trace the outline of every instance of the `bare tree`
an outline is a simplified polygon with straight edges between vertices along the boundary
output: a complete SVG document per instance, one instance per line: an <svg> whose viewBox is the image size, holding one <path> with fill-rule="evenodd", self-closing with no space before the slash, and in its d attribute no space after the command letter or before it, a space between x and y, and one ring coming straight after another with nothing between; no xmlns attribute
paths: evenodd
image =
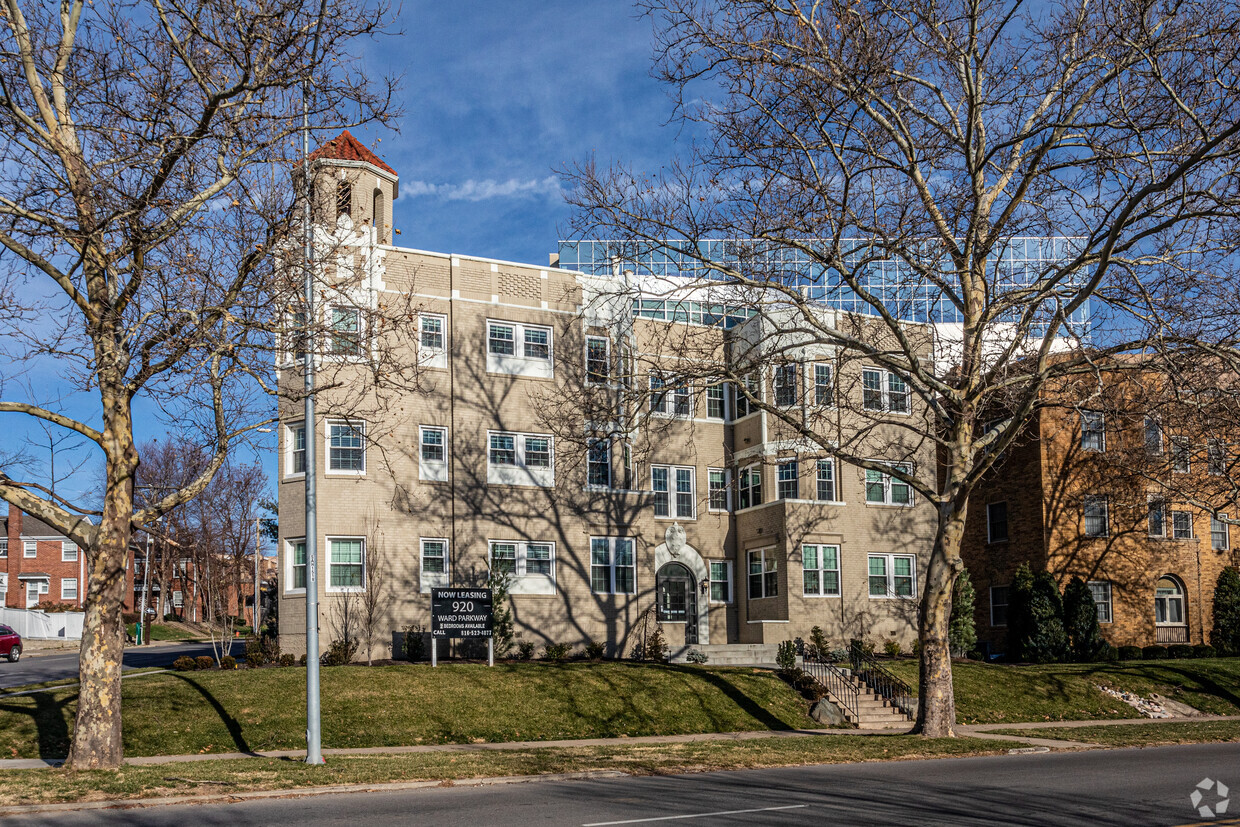
<svg viewBox="0 0 1240 827"><path fill-rule="evenodd" d="M362 637L366 648L367 666L372 665L374 639L380 629L383 619L387 617L391 602L391 588L389 562L384 540L378 530L380 525L377 520L372 523L372 531L368 533L372 540L365 553L364 568L365 590L360 594L359 621Z"/></svg>
<svg viewBox="0 0 1240 827"><path fill-rule="evenodd" d="M616 256L638 267L669 254L707 282L744 291L751 308L780 317L774 341L753 351L772 361L817 344L895 377L928 416L905 418L883 389L841 388L837 395L865 432L879 427L933 444L943 468L887 466L804 417L801 406L784 407L744 390L748 402L801 438L863 470L880 471L910 484L938 513L920 604L921 673L918 731L930 736L952 736L955 714L948 642L951 596L970 497L985 473L1036 412L1044 385L1061 377L1096 375L1096 361L1123 352L1129 369L1200 350L1234 361L1236 216L1240 201L1240 11L1234 2L1189 2L1167 5L1077 1L1031 6L1005 0L784 3L767 0L654 0L644 5L657 24L657 73L675 91L678 116L705 125L710 137L657 175L585 163L567 172L576 234L617 239ZM771 361L703 361L696 371L741 383L749 370L770 371ZM880 332L824 310L830 302L864 313ZM1200 301L1213 295L1215 312L1202 314Z"/></svg>
<svg viewBox="0 0 1240 827"><path fill-rule="evenodd" d="M68 765L78 769L119 767L122 758L119 686L125 556L133 531L186 502L205 487L231 448L271 417L269 365L283 307L297 290L280 275L274 251L284 249L299 215L288 180L302 120L303 84L312 84L308 115L319 136L347 125L387 120L391 86L355 58L356 41L382 30L389 16L385 4L305 3L295 0L151 0L135 3L70 1L53 5L4 0L0 68L0 245L4 250L2 340L15 369L55 375L57 384L95 405L82 419L56 412L35 398L0 399L0 411L38 419L86 438L102 453L106 484L98 523L87 521L81 507L8 475L0 479L0 495L92 550L81 652L81 692ZM134 405L141 402L200 438L210 459L198 475L154 502L135 509L133 485L141 457L133 438Z"/></svg>

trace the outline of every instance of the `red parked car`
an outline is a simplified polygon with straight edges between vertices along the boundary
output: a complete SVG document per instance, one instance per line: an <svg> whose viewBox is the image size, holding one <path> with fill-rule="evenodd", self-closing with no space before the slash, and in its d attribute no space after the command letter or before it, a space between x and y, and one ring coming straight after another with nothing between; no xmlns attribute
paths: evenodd
<svg viewBox="0 0 1240 827"><path fill-rule="evenodd" d="M0 656L7 655L9 662L17 662L21 656L22 650L22 641L20 635L11 628L0 624Z"/></svg>

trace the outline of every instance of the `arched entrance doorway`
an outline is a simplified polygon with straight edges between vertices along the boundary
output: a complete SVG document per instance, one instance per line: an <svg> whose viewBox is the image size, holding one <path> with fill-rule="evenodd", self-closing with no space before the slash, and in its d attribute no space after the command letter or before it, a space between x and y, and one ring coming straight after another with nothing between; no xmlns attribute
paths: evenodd
<svg viewBox="0 0 1240 827"><path fill-rule="evenodd" d="M1184 588L1179 579L1172 575L1164 575L1156 582L1155 606L1156 643L1163 644L1188 643Z"/></svg>
<svg viewBox="0 0 1240 827"><path fill-rule="evenodd" d="M662 566L656 574L657 615L660 622L685 623L685 645L693 645L699 643L696 584L694 576L686 566L677 562L669 562Z"/></svg>

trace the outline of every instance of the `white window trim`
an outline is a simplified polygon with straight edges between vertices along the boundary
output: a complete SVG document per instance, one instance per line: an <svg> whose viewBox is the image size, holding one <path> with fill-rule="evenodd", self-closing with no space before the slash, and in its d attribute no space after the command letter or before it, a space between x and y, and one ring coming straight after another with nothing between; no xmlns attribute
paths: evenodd
<svg viewBox="0 0 1240 827"><path fill-rule="evenodd" d="M733 490L732 481L732 473L730 469L725 468L707 467L707 474L708 489L707 494L707 509L708 513L730 513L733 509L733 505L732 494ZM723 474L725 507L723 509L712 507L710 497L710 476L712 472L718 472Z"/></svg>
<svg viewBox="0 0 1240 827"><path fill-rule="evenodd" d="M1183 436L1172 436L1170 440L1170 456L1172 473L1190 474L1192 470L1192 446L1190 440ZM1178 461L1182 457L1184 461L1182 468L1178 467Z"/></svg>
<svg viewBox="0 0 1240 827"><path fill-rule="evenodd" d="M484 351L486 355L487 372L539 378L552 378L554 374L555 350L555 335L552 327L547 325L488 318L485 325ZM493 326L509 327L513 329L513 354L496 354L490 350L491 332ZM539 330L547 332L548 357L527 356L525 351L526 345L525 336L526 330Z"/></svg>
<svg viewBox="0 0 1240 827"><path fill-rule="evenodd" d="M449 441L448 430L445 426L419 425L418 436L418 457L419 479L423 481L436 482L448 482ZM443 460L428 460L423 457L424 435L428 432L439 431L442 435L442 447L444 456Z"/></svg>
<svg viewBox="0 0 1240 827"><path fill-rule="evenodd" d="M79 547L72 541L61 541L61 562L78 562L80 551ZM73 549L72 557L69 555L68 550Z"/></svg>
<svg viewBox="0 0 1240 827"><path fill-rule="evenodd" d="M612 382L611 342L609 337L587 333L583 347L583 363L585 367L584 379L585 384L598 387L608 387ZM590 371L590 360L589 355L591 342L602 342L604 346L604 356L606 367L606 380L600 381L592 377Z"/></svg>
<svg viewBox="0 0 1240 827"><path fill-rule="evenodd" d="M782 409L789 410L799 407L802 399L801 391L804 384L804 377L801 364L794 362L785 362L773 366L771 375L772 381L772 393L775 406ZM781 373L790 373L793 381L791 401L781 402L779 396L780 385L779 380Z"/></svg>
<svg viewBox="0 0 1240 827"><path fill-rule="evenodd" d="M514 569L509 578L509 594L533 594L556 595L557 561L556 546L554 542L496 539L488 540L487 554L488 572L492 567L494 547L498 544L515 546ZM530 545L550 547L550 574L528 571L528 549Z"/></svg>
<svg viewBox="0 0 1240 827"><path fill-rule="evenodd" d="M612 466L613 456L611 439L606 436L587 437L586 456L586 491L609 491L614 490L615 478L614 470ZM592 462L590 455L591 449L600 443L604 446L606 454L607 484L603 485L591 481L590 475Z"/></svg>
<svg viewBox="0 0 1240 827"><path fill-rule="evenodd" d="M77 601L79 592L78 587L78 578L61 578L61 601ZM73 588L72 595L68 594L66 587L67 583L73 583Z"/></svg>
<svg viewBox="0 0 1240 827"><path fill-rule="evenodd" d="M23 559L30 559L37 558L37 540L25 540L23 543Z"/></svg>
<svg viewBox="0 0 1240 827"><path fill-rule="evenodd" d="M324 430L324 472L326 476L357 477L365 476L367 465L367 423L363 421L355 421L337 417L326 419ZM358 470L339 470L331 468L331 435L332 427L341 425L355 428L360 431L361 438L362 468Z"/></svg>
<svg viewBox="0 0 1240 827"><path fill-rule="evenodd" d="M328 303L324 309L326 313L326 351L322 357L328 360L343 361L358 361L367 358L368 350L365 314L362 309L356 305L347 303ZM346 353L336 352L335 345L336 331L334 325L334 314L335 310L349 311L357 315L357 328L356 332L358 353Z"/></svg>
<svg viewBox="0 0 1240 827"><path fill-rule="evenodd" d="M1107 620L1099 620L1099 622L1109 624L1114 622L1113 607L1113 589L1110 580L1092 580L1087 582L1087 586L1102 585L1106 585L1106 597L1105 604L1107 607ZM1095 607L1099 604L1095 598ZM1091 588L1091 597L1093 592Z"/></svg>
<svg viewBox="0 0 1240 827"><path fill-rule="evenodd" d="M986 503L987 537L987 544L1010 542L1011 531L1010 530L1010 514L1007 507L1009 501L1004 500ZM1005 524L1004 526L1007 536L1002 538L996 539L994 535L994 528L992 523L990 507L1003 504L1005 513Z"/></svg>
<svg viewBox="0 0 1240 827"><path fill-rule="evenodd" d="M325 577L324 584L326 593L365 593L367 586L367 573L366 569L367 553L367 545L365 536L353 535L327 535L325 539ZM331 586L331 580L332 566L337 565L347 565L332 563L332 542L337 541L361 541L362 558L359 564L361 568L362 582L361 586ZM356 564L346 564L351 566Z"/></svg>
<svg viewBox="0 0 1240 827"><path fill-rule="evenodd" d="M0 559L8 559L8 541L7 537L5 538L0 538Z"/></svg>
<svg viewBox="0 0 1240 827"><path fill-rule="evenodd" d="M1001 624L996 623L994 610L996 605L994 596L996 588L1001 588L1008 589L1008 602L1001 604L1006 609L1010 604L1010 584L1003 586L991 586L989 589L989 613L990 625L995 628L1006 628L1008 624L1005 622Z"/></svg>
<svg viewBox="0 0 1240 827"><path fill-rule="evenodd" d="M1170 515L1171 533L1171 539L1178 540L1188 540L1195 539L1194 528L1194 522L1192 516L1192 512L1184 509L1177 509L1166 512ZM1179 536L1176 532L1175 520L1177 514L1186 515L1189 532L1187 536Z"/></svg>
<svg viewBox="0 0 1240 827"><path fill-rule="evenodd" d="M765 565L768 556L773 557L775 561L776 584L778 584L779 561L776 555L776 546L771 546L762 548L745 550L747 597L748 601L778 598L778 586L772 594L766 594L766 578L768 571ZM755 597L752 592L751 583L754 576L750 570L751 558L753 554L759 554L762 562L761 582L763 586L761 595Z"/></svg>
<svg viewBox="0 0 1240 827"><path fill-rule="evenodd" d="M544 434L488 430L486 434L487 484L504 485L546 487L553 487L555 483L555 471L556 455L554 437L549 434ZM492 436L510 436L514 438L515 464L491 463L491 440ZM550 464L546 467L537 466L531 467L526 464L526 440L531 438L547 440Z"/></svg>
<svg viewBox="0 0 1240 827"><path fill-rule="evenodd" d="M765 400L763 384L755 373L751 372L730 383L732 394L732 399L729 409L732 422L737 422L762 412L760 405ZM753 401L745 398L743 387L748 387L752 391ZM738 415L743 399L748 411L743 415Z"/></svg>
<svg viewBox="0 0 1240 827"><path fill-rule="evenodd" d="M708 385L703 388L703 402L704 408L703 417L706 421L715 422L728 422L732 421L730 396L728 383L724 382L716 382ZM719 388L722 395L722 417L714 417L710 415L710 404L709 395L710 389L715 387Z"/></svg>
<svg viewBox="0 0 1240 827"><path fill-rule="evenodd" d="M446 588L450 582L449 572L450 560L450 544L448 538L430 537L422 537L419 542L419 587L420 593L427 594L434 588ZM443 550L444 572L428 572L425 567L426 555L426 546L428 542L443 544Z"/></svg>
<svg viewBox="0 0 1240 827"><path fill-rule="evenodd" d="M889 369L871 366L864 366L862 370L862 401L861 410L876 413L885 413L900 416L908 416L912 415L913 402L912 391L907 380ZM864 383L864 374L869 371L878 372L881 377L881 408L870 408L865 406L864 401L865 388ZM906 399L906 406L907 410L899 411L892 410L891 403L890 378L893 374L903 382L905 387L904 395Z"/></svg>
<svg viewBox="0 0 1240 827"><path fill-rule="evenodd" d="M845 504L841 498L842 492L841 480L839 475L840 465L834 456L824 458L817 458L814 463L814 478L813 482L815 499L809 502L820 504L841 505ZM833 498L828 500L817 499L819 479L819 465L823 462L830 463L832 468L832 474Z"/></svg>
<svg viewBox="0 0 1240 827"><path fill-rule="evenodd" d="M735 601L734 567L732 560L711 560L706 560L708 581L707 603L717 605L733 605ZM726 581L728 585L728 600L714 600L713 595L713 584L720 581L713 579L712 566L716 564L722 564L726 571Z"/></svg>
<svg viewBox="0 0 1240 827"><path fill-rule="evenodd" d="M676 376L672 373L665 371L651 370L647 377L647 392L649 396L646 407L649 415L663 418L689 420L694 418L695 412L695 399L694 388L691 383L679 384ZM659 408L650 407L656 391L650 384L651 379L657 377L662 381L658 391L664 394ZM677 395L683 395L687 401L687 411L683 413L675 413Z"/></svg>
<svg viewBox="0 0 1240 827"><path fill-rule="evenodd" d="M418 315L417 339L418 361L420 366L432 368L447 369L447 318L445 314L425 312ZM442 343L440 347L424 346L422 342L423 322L427 319L437 319L440 323L440 334Z"/></svg>
<svg viewBox="0 0 1240 827"><path fill-rule="evenodd" d="M695 466L679 466L659 464L651 464L651 493L655 495L653 475L655 470L661 468L667 470L668 489L667 493L669 514L664 516L653 513L653 497L651 506L654 519L674 521L679 520L696 521L698 509L697 504L697 475ZM677 471L690 471L691 489L690 493L690 515L680 515L676 502L677 493L676 486L676 477Z"/></svg>
<svg viewBox="0 0 1240 827"><path fill-rule="evenodd" d="M1211 548L1216 551L1228 551L1231 549L1230 538L1230 527L1225 513L1220 513L1217 519L1211 516ZM1214 527L1214 522L1218 522L1222 527L1224 546L1220 548L1214 545L1214 536L1215 532Z"/></svg>
<svg viewBox="0 0 1240 827"><path fill-rule="evenodd" d="M1081 436L1080 445L1082 451L1088 452L1105 453L1107 449L1106 430L1106 418L1104 412L1091 410L1079 410ZM1099 447L1086 447L1086 433L1099 433ZM1096 431L1092 428L1087 430L1086 423L1089 417L1097 417L1100 421L1100 428Z"/></svg>
<svg viewBox="0 0 1240 827"><path fill-rule="evenodd" d="M802 579L802 597L810 599L837 598L842 596L841 549L840 545L835 543L801 543ZM817 550L819 566L815 569L805 569L804 564L804 550L806 546L814 546ZM804 571L816 571L819 575L819 592L809 592L805 591L804 576ZM824 568L822 552L826 548L833 548L835 552L836 567L832 569ZM825 589L825 579L823 575L827 572L834 572L836 576L836 591L828 593Z"/></svg>
<svg viewBox="0 0 1240 827"><path fill-rule="evenodd" d="M1083 498L1081 509L1081 528L1082 536L1088 539L1105 539L1111 536L1110 532L1109 499L1106 495L1090 495ZM1105 524L1105 531L1101 534L1090 534L1085 530L1086 522L1085 509L1087 502L1092 502L1101 504L1103 517Z"/></svg>
<svg viewBox="0 0 1240 827"><path fill-rule="evenodd" d="M836 408L836 396L834 364L830 362L816 361L808 364L807 397L810 387L813 391L812 406L821 409ZM826 368L828 375L827 387L830 401L825 403L818 401L818 393L817 370L819 366Z"/></svg>
<svg viewBox="0 0 1240 827"><path fill-rule="evenodd" d="M787 502L801 499L801 476L802 467L797 457L782 457L776 459L774 464L775 472L775 496L773 501ZM795 497L784 497L780 489L781 482L792 482L795 487ZM781 480L780 475L782 468L789 464L793 465L795 473L791 480ZM817 481L816 477L817 469L815 465L815 495L816 493Z"/></svg>
<svg viewBox="0 0 1240 827"><path fill-rule="evenodd" d="M742 489L750 492L752 501L752 488L749 484L751 473L756 470L758 477L758 484L759 496L762 492L762 465L758 463L752 463L739 469L739 480L737 486L737 497L736 504L737 512L769 504L775 501L754 503L751 501L747 506L741 506L741 493Z"/></svg>
<svg viewBox="0 0 1240 827"><path fill-rule="evenodd" d="M894 553L868 553L866 559L866 593L870 600L916 600L918 596L917 560L915 555ZM869 559L879 557L887 559L886 574L886 595L870 595L869 584ZM899 558L905 558L911 560L910 575L912 582L911 595L899 595L895 593L894 586L895 580L894 561Z"/></svg>
<svg viewBox="0 0 1240 827"><path fill-rule="evenodd" d="M306 591L305 587L293 587L294 559L295 545L300 542L305 543L305 537L286 537L284 541L284 594L289 595L295 594L304 595ZM307 550L307 564L308 562L308 548ZM185 576L183 571L181 577Z"/></svg>
<svg viewBox="0 0 1240 827"><path fill-rule="evenodd" d="M884 499L880 502L870 500L868 494L869 480L863 476L863 501L870 506L904 508L912 508L916 503L916 490L911 484L907 484L909 491L909 501L905 503L897 503L892 500L892 475L888 472L874 471L882 475L883 495ZM904 471L911 476L913 472L912 462L887 462L880 460L872 460L893 468L897 468ZM868 472L875 469L862 469Z"/></svg>
<svg viewBox="0 0 1240 827"><path fill-rule="evenodd" d="M589 540L590 544L588 547L590 571L588 581L591 594L612 595L634 595L638 594L637 571L637 555L636 540L630 536L614 536L592 535ZM616 549L618 542L624 540L630 544L632 559L632 564L621 568L631 568L633 572L632 591L617 591L616 586L616 571L618 567L616 563ZM607 542L608 561L606 565L609 579L609 589L605 591L595 591L593 585L593 545L595 540L603 540Z"/></svg>
<svg viewBox="0 0 1240 827"><path fill-rule="evenodd" d="M294 439L297 429L304 429L304 419L284 424L284 454L282 466L284 479L304 479L304 471L294 472Z"/></svg>

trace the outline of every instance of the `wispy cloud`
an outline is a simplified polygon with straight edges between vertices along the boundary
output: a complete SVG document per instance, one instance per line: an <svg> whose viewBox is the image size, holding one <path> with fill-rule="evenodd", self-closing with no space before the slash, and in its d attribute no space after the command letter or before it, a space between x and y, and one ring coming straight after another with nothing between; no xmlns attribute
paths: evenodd
<svg viewBox="0 0 1240 827"><path fill-rule="evenodd" d="M437 184L423 181L401 182L402 197L432 197L450 201L469 201L474 202L502 198L539 198L558 197L562 192L559 179L553 175L540 179L524 179L510 178L505 181L490 179L475 180L471 179L459 184Z"/></svg>

